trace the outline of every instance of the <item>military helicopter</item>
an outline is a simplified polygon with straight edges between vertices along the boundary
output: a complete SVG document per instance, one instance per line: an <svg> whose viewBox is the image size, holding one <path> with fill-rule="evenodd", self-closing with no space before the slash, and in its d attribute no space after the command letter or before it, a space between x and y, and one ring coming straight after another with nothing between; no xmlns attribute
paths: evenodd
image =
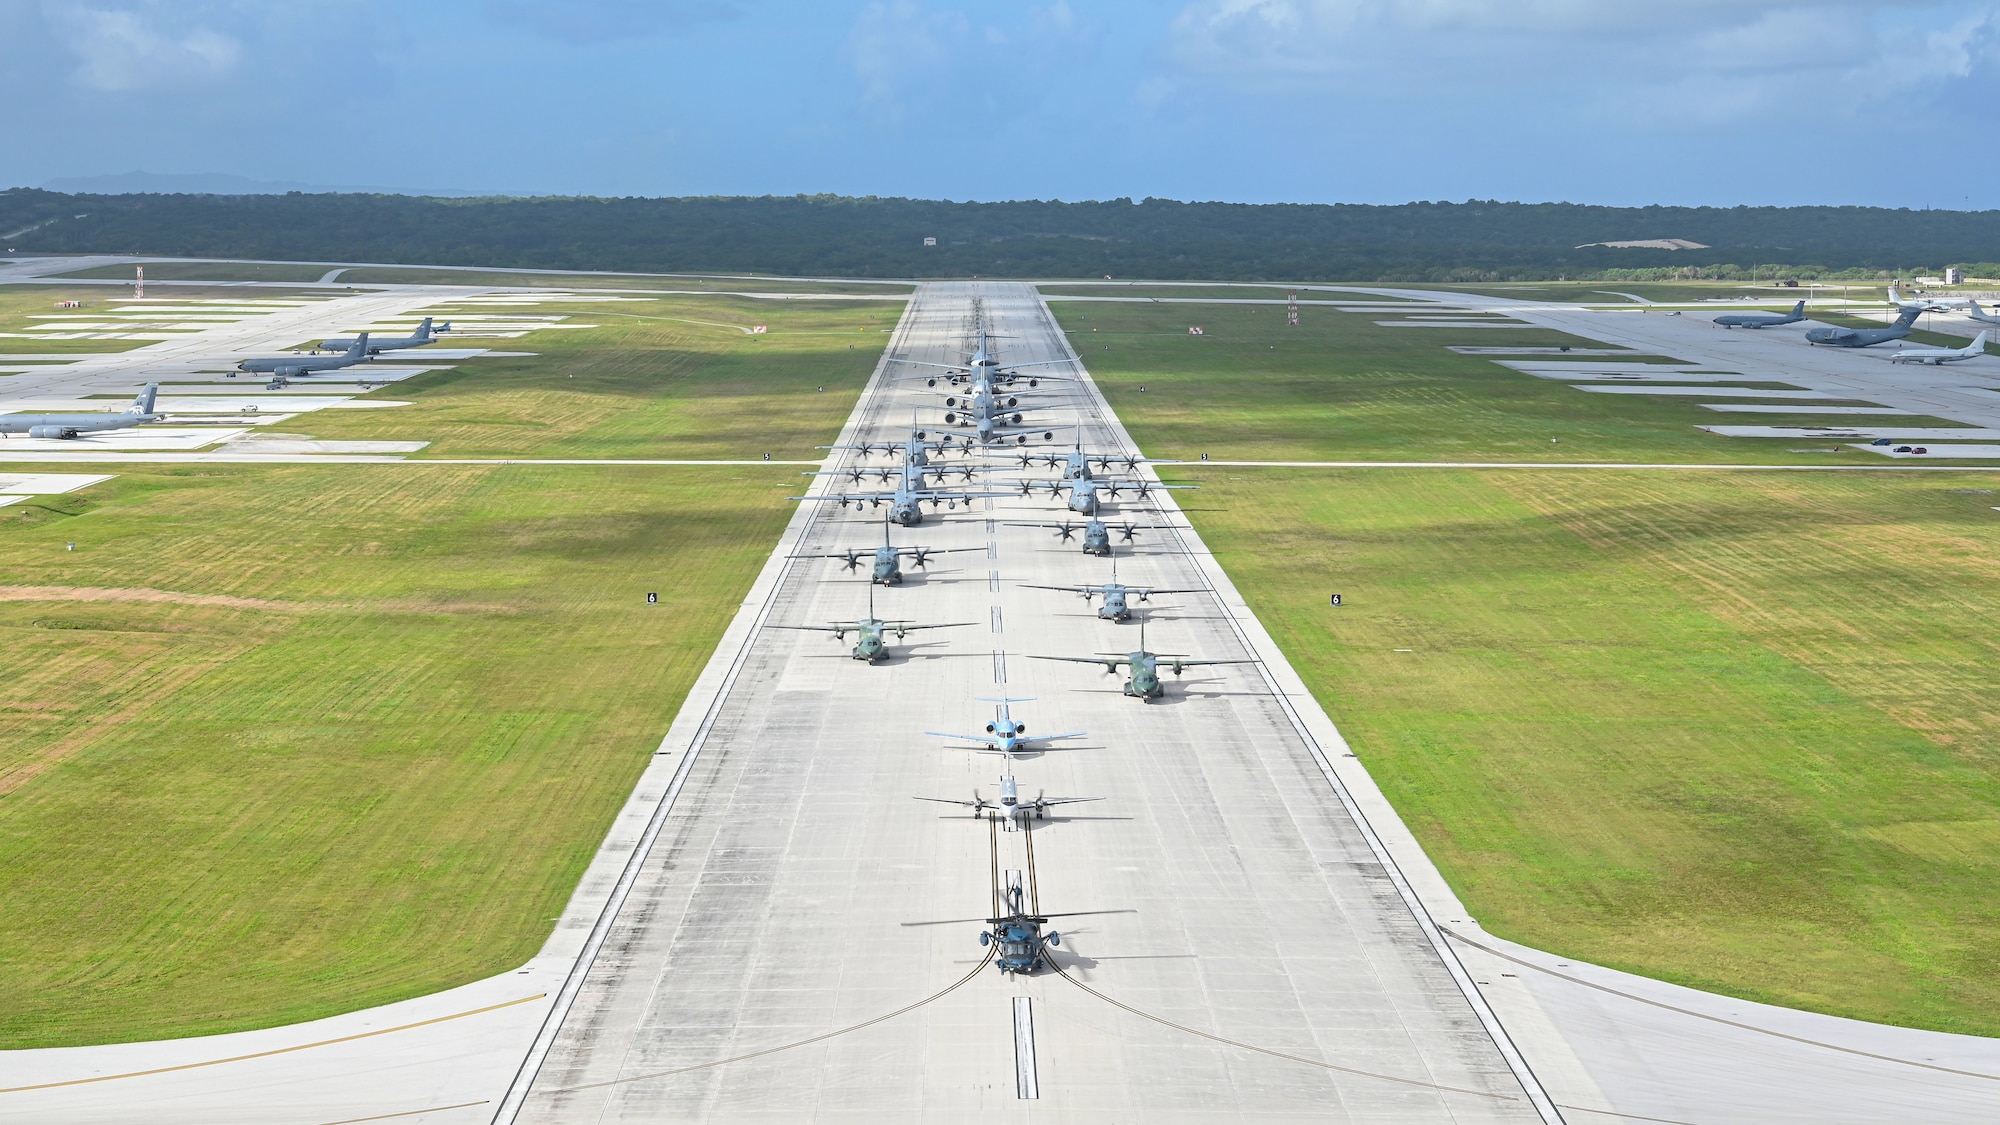
<svg viewBox="0 0 2000 1125"><path fill-rule="evenodd" d="M1163 654L1147 651L1145 647L1145 623L1142 618L1138 649L1126 654L1101 653L1091 657L1034 656L1035 659L1102 665L1107 674L1115 673L1123 665L1130 675L1123 687L1124 694L1146 702L1166 695L1158 672L1163 662L1178 678L1186 668L1201 666L1257 663L1248 659L1215 660L1186 658L1176 654Z"/></svg>
<svg viewBox="0 0 2000 1125"><path fill-rule="evenodd" d="M1194 589L1172 589L1153 587L1123 585L1117 581L1116 561L1114 557L1111 581L1101 585L1077 585L1063 586L1032 584L1020 584L1025 588L1031 588L1079 593L1087 603L1100 596L1105 600L1097 611L1098 618L1123 623L1132 617L1131 601L1134 596L1141 603L1147 602L1152 594L1177 594L1202 592Z"/></svg>
<svg viewBox="0 0 2000 1125"><path fill-rule="evenodd" d="M882 620L875 617L873 594L875 584L871 581L869 585L868 616L860 621L831 623L827 625L776 625L771 628L799 631L821 631L830 633L836 641L843 640L848 632L856 632L857 640L852 650L852 658L873 664L890 656L887 635L893 633L899 642L908 632L923 629L971 626L975 622L937 623L913 623L903 620Z"/></svg>
<svg viewBox="0 0 2000 1125"><path fill-rule="evenodd" d="M993 874L993 915L984 919L961 919L901 923L907 927L983 922L989 928L980 932L980 945L995 948L993 960L996 968L1005 975L1030 974L1053 965L1047 951L1061 946L1061 935L1056 931L1044 934L1040 928L1054 918L1126 913L1132 910L1087 911L1046 914L1039 911L1038 892L1034 884L1034 850L1032 833L1023 834L1028 857L1029 888L1023 889L1020 872L1009 870L1003 887L999 871L998 821L990 821Z"/></svg>
<svg viewBox="0 0 2000 1125"><path fill-rule="evenodd" d="M793 554L787 557L798 559L825 558L841 560L846 571L857 571L864 557L872 557L871 582L891 586L899 584L904 577L899 563L905 558L910 559L915 567L923 570L932 556L947 553L958 553L985 550L977 547L947 549L918 547L895 547L890 542L890 522L886 514L883 521L884 545L871 550L856 548L844 552Z"/></svg>
<svg viewBox="0 0 2000 1125"><path fill-rule="evenodd" d="M1054 530L1062 542L1071 542L1080 531L1082 535L1082 550L1087 554L1109 557L1112 553L1111 533L1115 528L1122 536L1121 542L1134 542L1138 530L1170 529L1170 525L1157 525L1126 523L1111 525L1100 519L1090 518L1080 526L1071 522L1049 523L1010 522L1005 526L1040 528Z"/></svg>

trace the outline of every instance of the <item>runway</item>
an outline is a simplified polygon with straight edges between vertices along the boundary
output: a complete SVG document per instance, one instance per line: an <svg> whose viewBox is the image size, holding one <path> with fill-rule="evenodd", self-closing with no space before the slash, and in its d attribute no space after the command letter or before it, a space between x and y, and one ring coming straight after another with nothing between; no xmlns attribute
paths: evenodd
<svg viewBox="0 0 2000 1125"><path fill-rule="evenodd" d="M1193 671L1154 704L1126 697L1096 668L1027 658L1133 648L1138 628L1097 622L1077 597L1019 586L1106 580L1110 566L1041 531L1002 526L1057 511L1040 498L992 500L896 535L899 543L984 548L876 597L881 615L976 624L913 637L902 655L876 668L845 658L845 646L814 634L762 630L689 757L678 794L624 901L514 1094L521 1122L952 1120L1010 1106L1045 1119L1538 1121L1530 1092L1333 787L1260 666ZM1034 698L1013 710L1031 729L1087 730L1086 748L1035 756L1016 765L1024 791L1108 798L1032 832L1042 911L1113 911L1063 925L1063 973L1009 978L981 965L980 924L905 925L987 914L993 861L986 826L911 798L993 791L1000 765L920 732L981 729L996 694ZM1070 357L1032 287L970 282L924 286L889 348L892 358L962 361L977 294L1010 362ZM1251 648L1224 600L1210 591L1151 606L1150 648L1215 658L1277 657ZM866 588L826 561L785 565L764 624L808 624L862 615ZM868 391L844 440L892 439L907 430L912 405L936 419L939 396L889 367ZM1146 537L1120 560L1120 580L1207 590L1191 532ZM1049 425L1083 417L1088 450L1127 450L1089 383L1046 384L1033 395ZM803 551L879 542L875 519L823 504L804 524ZM1037 1097L1021 1098L1015 998L1029 999ZM908 1014L852 1032L718 1067L713 1063L845 1029L933 996ZM999 835L999 868L1028 871L1024 832ZM1150 1015L1233 1042L1203 1038L1113 1006L1076 982Z"/></svg>

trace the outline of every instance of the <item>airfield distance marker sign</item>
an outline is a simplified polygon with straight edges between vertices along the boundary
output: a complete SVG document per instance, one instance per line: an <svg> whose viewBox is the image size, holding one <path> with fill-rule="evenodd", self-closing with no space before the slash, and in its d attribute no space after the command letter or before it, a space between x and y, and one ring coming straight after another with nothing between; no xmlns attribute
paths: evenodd
<svg viewBox="0 0 2000 1125"><path fill-rule="evenodd" d="M1339 593L1332 593L1330 596L1330 605L1336 607L1343 605L1343 595Z"/></svg>
<svg viewBox="0 0 2000 1125"><path fill-rule="evenodd" d="M651 605L657 605L659 602L659 596L657 592L648 592L646 595L646 604Z"/></svg>

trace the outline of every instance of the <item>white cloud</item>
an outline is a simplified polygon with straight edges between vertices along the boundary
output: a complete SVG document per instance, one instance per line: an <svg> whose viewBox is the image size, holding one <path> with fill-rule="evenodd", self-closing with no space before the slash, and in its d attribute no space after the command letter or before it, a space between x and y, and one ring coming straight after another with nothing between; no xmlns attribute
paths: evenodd
<svg viewBox="0 0 2000 1125"><path fill-rule="evenodd" d="M1457 97L1481 113L1546 112L1553 103L1563 116L1635 124L1703 126L1745 114L1802 111L1843 116L1889 111L1932 96L1998 58L1996 4L1876 0L1653 0L1643 4L1595 0L1195 0L1176 14L1161 51L1167 75L1180 86L1219 86L1250 92L1316 90L1412 100Z"/></svg>
<svg viewBox="0 0 2000 1125"><path fill-rule="evenodd" d="M87 88L116 93L207 85L229 78L236 70L244 54L242 40L200 23L187 23L159 5L147 4L132 8L48 7L48 15L64 44L78 59L73 78Z"/></svg>

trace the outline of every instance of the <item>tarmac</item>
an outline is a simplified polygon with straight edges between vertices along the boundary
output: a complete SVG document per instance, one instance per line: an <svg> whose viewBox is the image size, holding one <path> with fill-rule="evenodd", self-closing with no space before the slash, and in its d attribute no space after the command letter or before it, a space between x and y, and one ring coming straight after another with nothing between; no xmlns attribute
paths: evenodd
<svg viewBox="0 0 2000 1125"><path fill-rule="evenodd" d="M1080 597L1019 586L1105 581L1110 566L1045 532L1003 524L1065 517L1046 492L981 499L894 533L896 543L974 547L875 595L880 616L971 625L912 634L885 666L857 663L830 637L768 628L855 618L866 609L867 587L833 563L787 555L879 543L876 514L802 503L540 955L517 970L411 1001L299 1025L197 1039L0 1054L0 1121L214 1123L959 1120L990 1109L1048 1121L1343 1121L1987 1122L2000 1117L2000 1041L1865 1024L1705 994L1516 946L1483 932L1454 896L1166 493L1122 497L1113 516L1176 527L1120 545L1120 580L1200 590L1145 605L1149 649L1255 663L1191 670L1151 704L1125 697L1098 667L1028 659L1135 648L1138 626L1098 622ZM1073 357L1031 287L984 282L922 285L890 344L890 358L961 360L977 294L1009 361ZM1032 731L1086 730L1079 746L1018 761L1022 791L1107 798L1008 834L914 798L992 795L1000 763L921 732L979 730L992 714L980 695L1034 696L1012 710ZM994 872L1022 872L1047 912L1111 912L1058 919L1060 973L1007 978L982 961L978 921L990 908ZM1092 453L1135 449L1075 363L1076 382L1019 392L1053 428L1080 418ZM936 416L936 398L885 358L842 439L899 437L914 404ZM1538 307L1508 315L1554 317L1599 340L1640 317ZM1719 360L1765 346L1738 331ZM92 459L223 456L101 453Z"/></svg>

